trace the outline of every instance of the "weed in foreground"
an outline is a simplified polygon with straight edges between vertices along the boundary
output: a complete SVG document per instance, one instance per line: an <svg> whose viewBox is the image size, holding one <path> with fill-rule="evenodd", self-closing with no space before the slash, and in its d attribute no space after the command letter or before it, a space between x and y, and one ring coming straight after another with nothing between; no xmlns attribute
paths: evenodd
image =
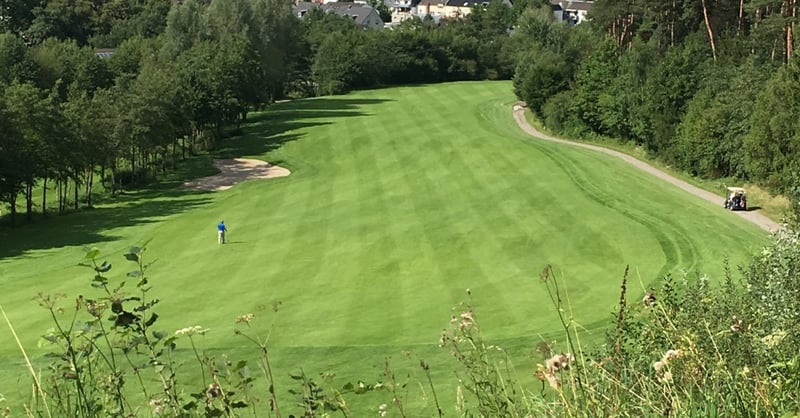
<svg viewBox="0 0 800 418"><path fill-rule="evenodd" d="M800 290L800 247L797 233L782 232L734 279L729 267L721 284L713 285L707 277L666 277L645 292L640 302L629 302L630 284L627 267L621 281L619 302L605 344L590 350L581 343L581 327L572 316L566 280L557 278L549 265L539 275L564 331L560 342L540 342L535 348L542 360L531 373L542 383L539 388L523 384L507 350L485 339L472 303L461 303L438 342L455 360L457 393L454 408L458 416L513 417L550 416L716 416L791 417L800 414L800 356L795 349L800 343L800 303L796 297ZM234 334L249 340L259 353L258 372L254 373L246 361L206 355L198 342L209 330L196 324L170 333L158 329L157 299L152 296L144 247L132 247L124 256L133 267L124 280L109 280L110 262L98 262L99 250L88 249L82 265L92 270L92 292L70 299L60 294L40 294L35 298L52 319L53 327L43 337L51 361L43 375L38 374L17 340L34 383L31 400L25 407L27 416L64 416L87 417L111 416L228 417L263 414L294 417L355 416L346 399L372 392L385 391L391 399L371 411L378 416L418 416L408 409L411 374L402 380L386 358L378 383L348 383L336 389L333 372L322 372L316 381L302 368L290 375L297 384L285 389L298 400L293 406L280 405L270 356L269 341L281 303L273 304L273 321L264 338L256 333L254 313L236 317ZM434 400L426 416L445 416L428 363L421 359L423 397ZM180 363L174 355L177 345L187 343L201 380L179 379ZM0 308L13 335L14 327ZM6 406L0 416L12 415Z"/></svg>

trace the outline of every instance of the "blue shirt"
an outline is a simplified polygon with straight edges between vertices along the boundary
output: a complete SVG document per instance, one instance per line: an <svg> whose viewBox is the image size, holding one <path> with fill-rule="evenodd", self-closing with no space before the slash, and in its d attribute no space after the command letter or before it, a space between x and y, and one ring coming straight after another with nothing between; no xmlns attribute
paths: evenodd
<svg viewBox="0 0 800 418"><path fill-rule="evenodd" d="M227 231L226 230L226 227L224 223L219 223L218 226L218 231L223 232Z"/></svg>

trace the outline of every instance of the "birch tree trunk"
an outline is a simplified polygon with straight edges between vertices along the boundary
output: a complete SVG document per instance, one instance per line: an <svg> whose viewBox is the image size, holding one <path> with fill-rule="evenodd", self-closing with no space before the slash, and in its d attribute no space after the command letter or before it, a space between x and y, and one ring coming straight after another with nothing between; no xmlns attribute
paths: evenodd
<svg viewBox="0 0 800 418"><path fill-rule="evenodd" d="M793 54L794 46L794 30L795 22L797 15L796 0L786 0L787 8L787 16L792 17L787 21L786 30L786 62L788 63L791 59Z"/></svg>
<svg viewBox="0 0 800 418"><path fill-rule="evenodd" d="M708 34L714 62L716 62L716 47L712 28L710 23L706 1L707 0L701 0L702 7L705 24Z"/></svg>
<svg viewBox="0 0 800 418"><path fill-rule="evenodd" d="M743 25L744 9L744 0L740 0L739 7L738 19L737 32L737 36L742 34Z"/></svg>
<svg viewBox="0 0 800 418"><path fill-rule="evenodd" d="M46 203L47 193L47 181L48 179L46 175L45 175L43 179L42 200L42 205L41 210L43 215L46 215L47 209Z"/></svg>

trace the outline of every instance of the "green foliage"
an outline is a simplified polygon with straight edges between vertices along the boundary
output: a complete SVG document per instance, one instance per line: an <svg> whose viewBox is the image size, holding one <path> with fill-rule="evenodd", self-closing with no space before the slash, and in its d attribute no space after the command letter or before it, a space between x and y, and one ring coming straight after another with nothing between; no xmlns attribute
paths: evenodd
<svg viewBox="0 0 800 418"><path fill-rule="evenodd" d="M154 38L164 32L166 25L166 18L172 3L158 0L141 0L137 1L119 0L105 1L92 19L96 29L93 35L89 38L89 42L92 46L100 48L115 48L127 40L135 37L146 38Z"/></svg>
<svg viewBox="0 0 800 418"><path fill-rule="evenodd" d="M573 98L574 107L580 120L592 130L601 134L608 134L609 121L613 116L613 107L610 106L612 98L607 88L609 80L613 80L617 75L617 65L618 49L611 39L606 38L581 62L575 77L576 82Z"/></svg>
<svg viewBox="0 0 800 418"><path fill-rule="evenodd" d="M524 100L536 114L541 114L543 106L548 99L567 88L569 79L568 64L563 56L547 51L543 51L522 58L521 62L515 72L514 85L516 95Z"/></svg>
<svg viewBox="0 0 800 418"><path fill-rule="evenodd" d="M39 70L39 76L37 84L43 89L53 89L58 92L59 101L66 101L68 89L73 88L81 93L85 92L91 95L96 89L109 87L113 81L106 63L95 55L92 48L79 46L74 40L62 41L54 39L50 39L35 47L32 53Z"/></svg>
<svg viewBox="0 0 800 418"><path fill-rule="evenodd" d="M578 119L572 106L573 100L571 96L573 93L570 89L556 94L548 99L546 103L542 106L541 112L542 118L546 126L558 132L565 132L571 129L582 126L581 122ZM579 137L581 133L573 131L574 136Z"/></svg>
<svg viewBox="0 0 800 418"><path fill-rule="evenodd" d="M0 85L7 85L16 80L22 82L36 80L38 69L33 61L29 50L25 45L22 39L17 36L7 33L0 33Z"/></svg>
<svg viewBox="0 0 800 418"><path fill-rule="evenodd" d="M712 70L706 79L706 85L697 92L690 103L676 133L676 145L680 166L692 174L710 178L727 177L746 177L744 158L750 153L744 152L744 139L751 129L749 122L753 116L753 106L741 106L741 102L754 103L760 94L760 86L764 81L765 74L757 68L752 61L731 69L732 75L722 68Z"/></svg>
<svg viewBox="0 0 800 418"><path fill-rule="evenodd" d="M359 48L358 42L363 40L363 36L358 32L350 32L346 34L334 32L327 36L321 44L312 67L312 74L318 85L318 95L340 94L348 91L355 80L355 74L359 71L355 67L357 63L353 51Z"/></svg>
<svg viewBox="0 0 800 418"><path fill-rule="evenodd" d="M796 116L800 109L800 96L794 86L800 85L800 67L796 61L792 61L789 65L780 67L767 82L754 103L750 130L744 139L745 165L748 174L753 178L764 182L783 191L791 187L792 174L800 169L797 158L800 142L800 125Z"/></svg>
<svg viewBox="0 0 800 418"><path fill-rule="evenodd" d="M163 38L157 39L150 39L139 37L133 37L125 40L116 48L114 54L108 60L108 67L116 79L116 84L123 84L127 81L136 77L141 67L146 60L152 60L153 57L158 55L163 46L162 44Z"/></svg>
<svg viewBox="0 0 800 418"><path fill-rule="evenodd" d="M40 43L49 38L64 40L71 39L82 45L86 44L92 32L93 3L88 0L53 0L45 2L33 9L34 18L26 32L26 36L34 43Z"/></svg>
<svg viewBox="0 0 800 418"><path fill-rule="evenodd" d="M459 314L452 317L448 328L444 330L440 338L440 347L448 348L459 365L457 372L460 393L462 387L473 396L476 404L474 409L478 416L524 417L533 414L541 414L543 410L537 410L535 402L528 398L530 391L520 386L516 378L516 372L508 355L501 347L489 344L483 336L473 308L468 305L463 305ZM460 414L471 415L473 407L466 405L462 396L457 401L456 409Z"/></svg>
<svg viewBox="0 0 800 418"><path fill-rule="evenodd" d="M108 278L113 263L99 262L100 252L97 248L86 249L84 260L80 265L93 271L92 293L76 298L70 309L63 306L64 295L56 294L50 295L40 294L37 298L39 305L47 310L55 326L42 336L41 344L51 350L47 357L52 360L45 377L44 392L48 394L49 403L39 399L37 412L42 415L88 417L111 416L136 416L143 409L137 403L143 399L155 416L233 416L236 410L250 408L254 400L248 392L254 380L246 361L233 362L224 357L217 359L200 354L194 340L210 330L197 326L183 328L172 333L157 329L159 316L154 309L161 301L149 295L152 289L147 272L150 265L145 259L145 248L133 246L122 256L134 266L124 280ZM193 385L197 391L178 384L178 363L173 356L178 344L188 338L202 375L202 383ZM127 280L135 285L126 287Z"/></svg>
<svg viewBox="0 0 800 418"><path fill-rule="evenodd" d="M206 2L195 0L189 0L173 5L167 16L167 25L165 31L165 44L164 49L168 56L175 57L190 49L194 43L203 40L205 31L203 17Z"/></svg>
<svg viewBox="0 0 800 418"><path fill-rule="evenodd" d="M649 291L643 301L626 306L619 326L623 333L622 341L610 339L608 347L620 345L619 356L623 365L620 394L630 387L639 387L637 394L651 393L637 400L637 396L626 397L620 406L632 412L635 408L671 411L678 416L699 407L714 410L715 414L745 416L758 409L768 416L778 416L795 411L800 407L797 388L798 369L793 366L798 358L793 346L798 330L794 303L795 285L786 281L796 276L798 246L795 233L774 235L774 242L753 258L738 282L729 272L723 284L712 285L706 277L678 280L667 277L658 290Z"/></svg>

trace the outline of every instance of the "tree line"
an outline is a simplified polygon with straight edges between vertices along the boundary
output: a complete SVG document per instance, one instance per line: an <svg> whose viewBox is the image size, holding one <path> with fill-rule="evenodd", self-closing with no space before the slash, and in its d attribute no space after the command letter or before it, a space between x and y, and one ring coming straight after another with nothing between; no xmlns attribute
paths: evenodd
<svg viewBox="0 0 800 418"><path fill-rule="evenodd" d="M0 170L0 200L10 207L12 221L19 203L28 216L48 210L48 199L57 201L57 212L90 204L98 180L110 192L156 178L192 154L216 147L228 128L242 123L250 112L281 98L333 94L384 85L484 79L514 79L514 90L551 130L577 137L609 137L636 144L672 165L706 178L737 178L763 184L780 193L794 189L800 139L798 84L800 73L794 54L797 0L699 0L649 1L596 0L588 23L572 26L556 20L548 0L519 0L509 7L496 0L477 8L464 19L412 19L385 31L364 30L347 18L313 9L301 19L293 15L290 4L276 0L191 0L168 2L153 0L6 0L0 4ZM98 58L94 48L115 48L111 58Z"/></svg>
<svg viewBox="0 0 800 418"><path fill-rule="evenodd" d="M185 156L216 147L227 127L236 126L246 119L247 113L281 98L333 94L380 85L512 77L514 69L514 45L507 33L528 2L509 8L497 2L477 10L467 19L435 23L430 19L414 19L390 31L365 31L348 18L314 9L302 19L293 15L289 2L274 0L191 0L168 2L153 0L7 0L0 4L0 147L0 200L9 206L12 223L17 216L17 206L24 203L26 218L48 210L48 202L56 201L58 213L84 204L91 206L97 181L113 194L121 188L150 180L175 167ZM113 48L113 55L105 59L95 54L95 48ZM55 197L47 195L48 186L57 190Z"/></svg>
<svg viewBox="0 0 800 418"><path fill-rule="evenodd" d="M597 0L590 11L590 25L566 29L540 14L525 25L533 40L526 59L519 61L515 74L515 91L552 130L577 137L607 137L639 145L669 164L704 178L733 178L765 185L775 192L792 194L796 187L800 156L800 69L795 55L797 44L794 30L798 21L797 0L705 0L645 1Z"/></svg>

